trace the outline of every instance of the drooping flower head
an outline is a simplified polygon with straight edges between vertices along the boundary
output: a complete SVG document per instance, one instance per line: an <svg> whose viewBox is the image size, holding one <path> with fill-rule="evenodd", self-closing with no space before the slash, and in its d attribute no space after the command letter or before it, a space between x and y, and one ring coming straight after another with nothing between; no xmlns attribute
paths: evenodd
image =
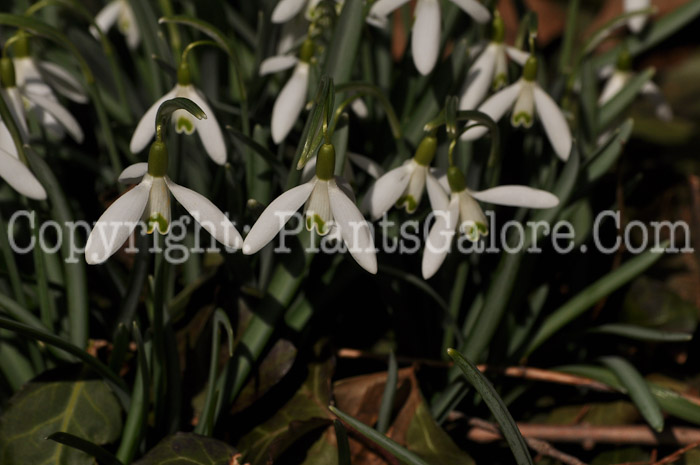
<svg viewBox="0 0 700 465"><path fill-rule="evenodd" d="M95 22L100 29L106 34L116 22L119 31L125 36L128 47L134 49L139 45L141 38L141 33L134 13L128 0L112 0L95 16ZM99 35L95 28L91 28L91 33L97 39Z"/></svg>
<svg viewBox="0 0 700 465"><path fill-rule="evenodd" d="M629 13L647 9L651 7L651 0L624 0L624 12ZM627 20L627 24L630 30L635 33L640 33L644 28L648 19L648 15L635 15Z"/></svg>
<svg viewBox="0 0 700 465"><path fill-rule="evenodd" d="M317 155L316 174L311 180L287 191L274 200L262 213L247 235L243 244L243 254L252 254L258 251L271 241L291 218L296 211L304 204L305 224L308 231L315 231L320 235L327 235L336 227L339 231L340 235L352 256L362 268L373 274L377 272L376 253L371 232L368 224L356 206L351 188L344 179L334 175L335 159L335 150L332 144L324 144Z"/></svg>

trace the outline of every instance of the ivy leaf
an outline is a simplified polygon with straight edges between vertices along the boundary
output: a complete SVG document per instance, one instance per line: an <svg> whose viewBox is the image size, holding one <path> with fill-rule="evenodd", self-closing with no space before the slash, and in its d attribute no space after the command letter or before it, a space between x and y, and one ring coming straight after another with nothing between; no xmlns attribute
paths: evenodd
<svg viewBox="0 0 700 465"><path fill-rule="evenodd" d="M11 398L7 407L0 419L0 463L59 465L92 465L95 459L80 450L46 439L50 435L57 432L69 433L96 444L101 445L115 441L119 437L122 426L120 404L103 380L95 379L87 379L82 376L77 376L66 379L64 366L62 369L46 373L27 384Z"/></svg>
<svg viewBox="0 0 700 465"><path fill-rule="evenodd" d="M237 463L233 459L237 452L235 448L221 441L192 433L185 433L179 432L162 440L141 459L132 465L156 465L166 463L170 465L226 465Z"/></svg>

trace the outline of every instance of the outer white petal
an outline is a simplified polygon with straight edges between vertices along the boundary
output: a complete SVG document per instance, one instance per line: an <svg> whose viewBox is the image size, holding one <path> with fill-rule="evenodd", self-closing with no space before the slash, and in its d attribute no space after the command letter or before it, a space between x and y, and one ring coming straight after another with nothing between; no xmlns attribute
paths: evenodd
<svg viewBox="0 0 700 465"><path fill-rule="evenodd" d="M344 177L338 176L334 176L334 179L339 189L354 203L356 202L356 198L352 187L348 181Z"/></svg>
<svg viewBox="0 0 700 465"><path fill-rule="evenodd" d="M193 86L191 91L188 97L198 105L205 113L208 118L202 119L195 119L194 123L197 132L207 153L216 164L223 165L226 163L227 155L226 147L223 134L217 120L214 112L201 92Z"/></svg>
<svg viewBox="0 0 700 465"><path fill-rule="evenodd" d="M506 45L505 50L510 59L522 66L524 66L530 55L528 52Z"/></svg>
<svg viewBox="0 0 700 465"><path fill-rule="evenodd" d="M142 162L140 163L133 164L123 170L118 179L119 182L125 184L130 184L140 182L143 177L144 177L148 170L148 162Z"/></svg>
<svg viewBox="0 0 700 465"><path fill-rule="evenodd" d="M7 97L6 99L11 113L18 126L22 139L26 141L29 136L25 113L25 109L21 94L17 87L10 88L6 88L2 94Z"/></svg>
<svg viewBox="0 0 700 465"><path fill-rule="evenodd" d="M16 58L13 61L15 68L17 84L17 87L22 89L23 93L28 93L37 94L45 96L54 96L52 89L47 85L34 61L31 57Z"/></svg>
<svg viewBox="0 0 700 465"><path fill-rule="evenodd" d="M535 83L526 81L522 85L519 95L514 104L511 116L511 123L513 127L517 127L521 126L525 128L529 128L534 124L535 114L535 108L534 93Z"/></svg>
<svg viewBox="0 0 700 465"><path fill-rule="evenodd" d="M631 74L627 72L615 71L605 85L599 97L598 104L602 105L606 103L610 100L625 87L631 76Z"/></svg>
<svg viewBox="0 0 700 465"><path fill-rule="evenodd" d="M481 201L501 205L541 209L552 208L559 204L559 199L553 194L549 192L520 185L504 185L478 192L468 192L472 197Z"/></svg>
<svg viewBox="0 0 700 465"><path fill-rule="evenodd" d="M166 176L165 181L168 188L175 198L192 216L197 222L219 242L230 248L239 249L242 245L243 241L240 234L229 219L225 216L223 212L208 199L202 195L192 190L179 185L175 183Z"/></svg>
<svg viewBox="0 0 700 465"><path fill-rule="evenodd" d="M624 0L624 8L625 12L631 12L646 9L651 6L651 0ZM637 15L627 20L628 27L635 33L639 33L644 27L646 23L647 19L647 15Z"/></svg>
<svg viewBox="0 0 700 465"><path fill-rule="evenodd" d="M395 10L403 5L410 0L379 0L373 4L369 12L369 16L380 17L385 17L391 12Z"/></svg>
<svg viewBox="0 0 700 465"><path fill-rule="evenodd" d="M422 262L422 274L424 279L428 279L436 273L444 261L449 250L457 226L459 215L459 199L458 195L452 195L447 210L439 210L435 211L436 220L431 229L425 247Z"/></svg>
<svg viewBox="0 0 700 465"><path fill-rule="evenodd" d="M296 67L291 77L282 90L273 107L271 126L272 137L274 142L278 144L284 140L296 122L307 100L307 95L309 75L309 67L308 63L299 62Z"/></svg>
<svg viewBox="0 0 700 465"><path fill-rule="evenodd" d="M306 0L281 0L274 9L271 16L271 21L274 23L284 23L290 20L299 13L300 13L304 6L305 6Z"/></svg>
<svg viewBox="0 0 700 465"><path fill-rule="evenodd" d="M18 159L18 152L11 135L7 127L4 122L0 119L0 150L6 152L12 156Z"/></svg>
<svg viewBox="0 0 700 465"><path fill-rule="evenodd" d="M115 24L119 16L122 6L120 0L112 0L96 15L95 20L96 25L105 33ZM91 28L91 32L96 39L100 39L97 31Z"/></svg>
<svg viewBox="0 0 700 465"><path fill-rule="evenodd" d="M449 200L448 193L440 183L431 170L428 173L426 177L426 187L430 203L432 210L445 211L448 209Z"/></svg>
<svg viewBox="0 0 700 465"><path fill-rule="evenodd" d="M376 274L377 268L376 252L372 235L368 224L353 201L336 185L335 181L330 181L328 191L332 213L341 235L350 253L360 266L372 274Z"/></svg>
<svg viewBox="0 0 700 465"><path fill-rule="evenodd" d="M83 132L80 126L73 116L55 99L43 95L31 93L25 93L26 98L35 104L55 119L71 136L78 143L82 142L84 137Z"/></svg>
<svg viewBox="0 0 700 465"><path fill-rule="evenodd" d="M26 165L25 165L14 156L4 150L0 150L0 176L14 189L21 194L32 199L39 200L45 200L47 196L46 191Z"/></svg>
<svg viewBox="0 0 700 465"><path fill-rule="evenodd" d="M80 82L62 67L53 63L44 61L39 61L38 65L48 84L59 93L69 99L77 103L88 103L88 98Z"/></svg>
<svg viewBox="0 0 700 465"><path fill-rule="evenodd" d="M85 257L88 264L98 264L105 261L118 250L131 234L142 216L149 198L151 184L150 179L142 182L116 200L100 217L88 238L85 251Z"/></svg>
<svg viewBox="0 0 700 465"><path fill-rule="evenodd" d="M649 81L641 88L641 94L648 98L655 108L655 113L657 117L663 121L671 121L673 118L673 112L672 108L661 92L660 88L654 83Z"/></svg>
<svg viewBox="0 0 700 465"><path fill-rule="evenodd" d="M283 56L276 56L270 57L266 59L260 64L260 68L259 73L261 76L269 74L275 73L289 69L295 66L299 61L297 57L288 55Z"/></svg>
<svg viewBox="0 0 700 465"><path fill-rule="evenodd" d="M140 41L141 35L136 17L131 6L127 0L121 0L123 5L121 11L118 24L120 32L125 35L127 44L130 49L134 49L139 45Z"/></svg>
<svg viewBox="0 0 700 465"><path fill-rule="evenodd" d="M316 183L316 177L312 181L295 187L287 191L274 200L262 213L247 235L243 244L243 253L247 255L257 252L273 239L291 217L308 199Z"/></svg>
<svg viewBox="0 0 700 465"><path fill-rule="evenodd" d="M547 135L558 157L564 161L568 160L572 147L573 139L569 127L561 110L551 97L538 86L535 85L534 92L536 109Z"/></svg>
<svg viewBox="0 0 700 465"><path fill-rule="evenodd" d="M413 25L411 43L414 63L419 72L424 75L429 74L433 69L437 61L439 53L441 25L441 14L439 0L418 0L415 11L415 21Z"/></svg>
<svg viewBox="0 0 700 465"><path fill-rule="evenodd" d="M498 121L513 105L520 92L522 85L522 79L503 89L486 100L478 109L480 111L490 116L494 121ZM477 126L465 132L462 136L462 140L475 140L485 135L489 130L483 126Z"/></svg>
<svg viewBox="0 0 700 465"><path fill-rule="evenodd" d="M460 110L471 110L476 109L486 96L492 83L495 66L497 44L490 43L469 70L466 81L463 88L459 106Z"/></svg>
<svg viewBox="0 0 700 465"><path fill-rule="evenodd" d="M366 194L362 204L362 210L369 213L372 219L375 220L379 218L395 204L407 187L410 180L411 170L410 161L403 165L388 172L376 181Z"/></svg>
<svg viewBox="0 0 700 465"><path fill-rule="evenodd" d="M317 159L318 158L314 157L307 161L302 170L301 179L302 182L307 182L311 180L315 174L315 172Z"/></svg>
<svg viewBox="0 0 700 465"><path fill-rule="evenodd" d="M149 108L139 122L135 130L130 143L130 149L132 153L137 153L144 149L154 137L155 133L155 117L156 119L158 109L162 103L175 97L177 90L177 85L176 87L159 99Z"/></svg>
<svg viewBox="0 0 700 465"><path fill-rule="evenodd" d="M366 172L372 177L376 179L384 174L384 169L376 162L368 157L355 153L351 152L347 152L346 157L351 161L357 166Z"/></svg>
<svg viewBox="0 0 700 465"><path fill-rule="evenodd" d="M367 106L362 98L358 98L353 100L350 106L354 113L361 119L367 118L369 114L369 110Z"/></svg>
<svg viewBox="0 0 700 465"><path fill-rule="evenodd" d="M477 0L450 0L478 22L481 23L485 23L489 21L491 17L489 10Z"/></svg>

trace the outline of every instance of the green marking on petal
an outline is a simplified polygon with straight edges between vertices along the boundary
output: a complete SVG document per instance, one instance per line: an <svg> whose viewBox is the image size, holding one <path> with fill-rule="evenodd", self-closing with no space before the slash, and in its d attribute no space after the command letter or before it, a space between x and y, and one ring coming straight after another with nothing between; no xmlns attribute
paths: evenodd
<svg viewBox="0 0 700 465"><path fill-rule="evenodd" d="M492 84L492 88L494 91L498 90L503 87L507 84L507 76L505 73L501 73L495 76Z"/></svg>
<svg viewBox="0 0 700 465"><path fill-rule="evenodd" d="M525 112L520 112L513 115L512 120L512 125L516 127L519 126L527 127L531 127L533 123L533 115L529 113Z"/></svg>
<svg viewBox="0 0 700 465"><path fill-rule="evenodd" d="M414 213L417 209L418 205L416 199L411 195L404 195L399 198L396 203L396 208L404 208L409 213Z"/></svg>
<svg viewBox="0 0 700 465"><path fill-rule="evenodd" d="M194 131L194 126L192 122L188 118L184 117L179 117L176 122L176 133L185 133L191 135Z"/></svg>
<svg viewBox="0 0 700 465"><path fill-rule="evenodd" d="M155 213L150 216L148 223L148 234L151 234L157 229L160 234L166 234L169 228L169 224L167 220L159 213Z"/></svg>
<svg viewBox="0 0 700 465"><path fill-rule="evenodd" d="M328 234L329 230L326 223L319 215L315 214L307 214L306 219L306 228L309 232L316 228L317 233L322 236Z"/></svg>
<svg viewBox="0 0 700 465"><path fill-rule="evenodd" d="M480 222L466 221L460 227L460 229L470 242L477 242L481 236L488 236L488 230L485 224Z"/></svg>

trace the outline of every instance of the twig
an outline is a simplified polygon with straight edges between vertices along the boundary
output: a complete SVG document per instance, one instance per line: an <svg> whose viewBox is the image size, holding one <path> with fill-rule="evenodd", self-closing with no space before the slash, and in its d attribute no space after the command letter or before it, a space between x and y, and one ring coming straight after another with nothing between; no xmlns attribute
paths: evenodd
<svg viewBox="0 0 700 465"><path fill-rule="evenodd" d="M680 449L673 453L658 461L656 461L651 465L664 465L672 463L675 461L680 459L684 454L693 449L700 446L700 441L694 443Z"/></svg>

